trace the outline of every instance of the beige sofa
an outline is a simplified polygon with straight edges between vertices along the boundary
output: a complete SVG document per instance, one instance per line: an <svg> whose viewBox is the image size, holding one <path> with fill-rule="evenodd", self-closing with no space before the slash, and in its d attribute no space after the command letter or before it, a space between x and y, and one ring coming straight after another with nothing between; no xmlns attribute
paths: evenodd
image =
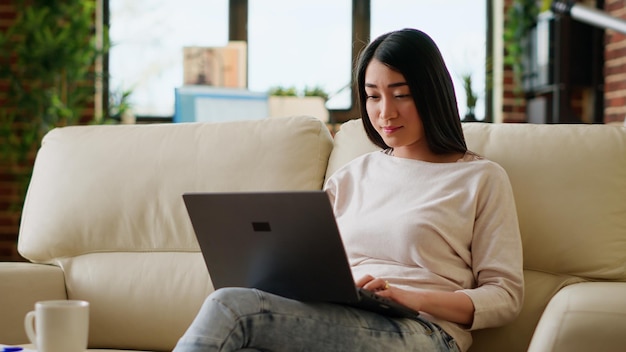
<svg viewBox="0 0 626 352"><path fill-rule="evenodd" d="M219 191L320 189L326 176L356 156L376 149L366 138L359 120L344 124L334 138L317 118L296 117L291 118L212 124L195 123L179 124L69 127L52 130L43 141L24 208L18 249L32 263L0 263L0 344L27 344L21 321L35 301L47 299L84 299L91 303L89 347L95 349L170 351L212 288L180 194L190 191ZM507 170L514 188L524 246L526 294L523 310L517 320L506 327L476 331L472 351L624 351L626 347L626 127L592 125L541 125L465 123L464 128L469 148L501 164Z"/></svg>

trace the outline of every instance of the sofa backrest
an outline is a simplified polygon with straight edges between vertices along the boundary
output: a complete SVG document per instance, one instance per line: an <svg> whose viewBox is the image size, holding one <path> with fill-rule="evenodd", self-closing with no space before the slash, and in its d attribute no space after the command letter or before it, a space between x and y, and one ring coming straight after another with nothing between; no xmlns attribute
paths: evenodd
<svg viewBox="0 0 626 352"><path fill-rule="evenodd" d="M626 250L626 128L601 125L547 125L464 123L463 128L469 149L498 163L507 171L513 187L523 240L525 269L577 276L588 279L626 281L626 265L624 254ZM329 161L327 177L344 164L358 155L379 149L367 139L360 120L353 120L343 125L335 137L335 145Z"/></svg>
<svg viewBox="0 0 626 352"><path fill-rule="evenodd" d="M213 191L308 190L321 188L333 140L326 126L316 118L294 117L229 123L199 123L148 125L84 126L58 128L46 135L38 153L23 212L18 248L21 254L33 262L54 264L63 267L69 299L87 299L91 304L90 347L154 350L171 350L193 318L212 287L181 197L184 192Z"/></svg>
<svg viewBox="0 0 626 352"><path fill-rule="evenodd" d="M465 129L469 147L502 165L508 173L512 183L519 217L524 249L524 265L526 269L576 276L592 280L626 280L626 128L598 125L508 125L466 124Z"/></svg>
<svg viewBox="0 0 626 352"><path fill-rule="evenodd" d="M146 125L78 126L54 129L45 137L38 155L23 214L19 244L20 253L34 262L50 262L56 258L76 256L94 251L115 251L167 249L182 250L197 250L196 240L191 230L181 196L183 192L303 189L320 189L332 143L330 134L323 124L312 118L290 118L216 124L204 123ZM139 231L142 236L129 236Z"/></svg>

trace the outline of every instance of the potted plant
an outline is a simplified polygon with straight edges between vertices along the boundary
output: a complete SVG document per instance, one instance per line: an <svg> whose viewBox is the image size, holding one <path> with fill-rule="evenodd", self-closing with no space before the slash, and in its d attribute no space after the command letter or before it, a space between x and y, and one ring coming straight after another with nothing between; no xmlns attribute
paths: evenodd
<svg viewBox="0 0 626 352"><path fill-rule="evenodd" d="M466 103L467 111L462 120L465 122L474 122L478 121L475 115L475 107L478 99L476 94L473 89L472 84L472 78L471 74L462 74L463 85L466 97Z"/></svg>
<svg viewBox="0 0 626 352"><path fill-rule="evenodd" d="M320 86L312 87L306 87L301 93L294 87L282 87L278 86L270 89L268 93L269 97L269 113L270 117L285 117L297 115L307 115L315 117L325 122L329 122L329 112L325 105L329 95Z"/></svg>

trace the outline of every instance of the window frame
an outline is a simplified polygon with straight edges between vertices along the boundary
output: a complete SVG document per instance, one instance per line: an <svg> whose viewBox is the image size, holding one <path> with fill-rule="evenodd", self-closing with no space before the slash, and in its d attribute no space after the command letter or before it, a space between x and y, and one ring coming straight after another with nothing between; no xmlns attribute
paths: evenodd
<svg viewBox="0 0 626 352"><path fill-rule="evenodd" d="M352 67L355 67L359 54L365 47L369 41L371 22L371 0L352 0L352 50L351 57ZM247 23L248 19L248 0L229 0L229 11L228 32L230 41L248 41ZM351 74L351 100L350 107L346 109L329 109L330 123L341 123L360 117L357 100L357 91L355 86L354 75ZM488 62L492 56L493 44L492 34L493 18L493 6L492 1L486 0L486 6L486 57ZM103 59L103 70L104 74L102 86L103 109L108 110L109 94L109 81L108 77L109 67L109 57L108 52ZM484 122L492 122L493 116L493 109L492 104L493 98L491 89L487 88L485 94L485 113ZM164 122L173 120L173 116L136 116L137 122ZM110 28L110 17L109 0L103 0L103 22L106 27ZM493 87L493 76L487 66L485 87Z"/></svg>

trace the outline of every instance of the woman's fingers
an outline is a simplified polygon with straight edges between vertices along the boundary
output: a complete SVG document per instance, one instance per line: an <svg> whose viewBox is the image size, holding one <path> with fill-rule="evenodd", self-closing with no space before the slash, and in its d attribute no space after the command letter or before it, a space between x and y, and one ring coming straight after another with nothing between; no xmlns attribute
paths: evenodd
<svg viewBox="0 0 626 352"><path fill-rule="evenodd" d="M357 280L356 285L370 291L380 291L388 289L390 287L388 281L381 278L375 278L371 275L367 275L361 278L362 279Z"/></svg>
<svg viewBox="0 0 626 352"><path fill-rule="evenodd" d="M370 275L365 275L365 276L361 278L356 281L356 286L359 287L365 288L364 286L376 278Z"/></svg>

